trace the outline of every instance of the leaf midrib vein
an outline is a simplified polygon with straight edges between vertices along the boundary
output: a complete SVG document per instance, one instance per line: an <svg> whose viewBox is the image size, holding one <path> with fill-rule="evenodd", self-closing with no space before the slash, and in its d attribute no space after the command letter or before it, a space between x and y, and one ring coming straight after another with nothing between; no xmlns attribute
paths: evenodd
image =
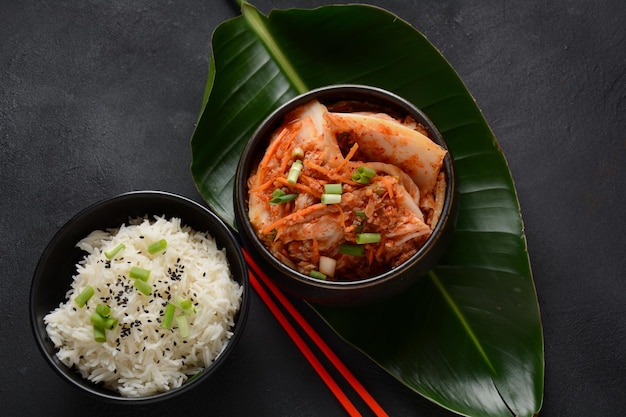
<svg viewBox="0 0 626 417"><path fill-rule="evenodd" d="M493 374L496 374L496 371L478 338L460 309L446 289L435 272L432 269L428 274L430 278L442 295L445 301L449 306L454 314L458 319L460 323L465 330L474 346L475 346L479 354L483 359Z"/></svg>
<svg viewBox="0 0 626 417"><path fill-rule="evenodd" d="M284 72L286 76L291 82L294 88L301 94L309 90L305 83L300 77L291 63L283 53L260 16L258 11L251 4L243 2L242 7L242 15L252 31L258 36L260 40L266 48L269 54L273 57L277 64Z"/></svg>

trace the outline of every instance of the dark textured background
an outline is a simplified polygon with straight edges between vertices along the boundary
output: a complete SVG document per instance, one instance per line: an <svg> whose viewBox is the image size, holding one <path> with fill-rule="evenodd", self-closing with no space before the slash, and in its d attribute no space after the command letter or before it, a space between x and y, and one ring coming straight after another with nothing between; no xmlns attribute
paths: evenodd
<svg viewBox="0 0 626 417"><path fill-rule="evenodd" d="M239 14L233 0L127 1L82 1L0 0L0 264L0 412L6 416L53 416L62 415L119 416L205 415L218 416L342 416L344 412L255 294L248 327L235 353L213 379L191 393L157 406L123 407L97 403L80 394L53 374L35 347L28 320L28 290L37 259L56 230L80 209L101 199L129 190L154 189L173 191L201 202L189 172L191 156L189 141L200 107L208 66L211 33L220 22ZM370 2L398 14L427 36L455 68L476 99L507 157L518 190L545 333L546 382L542 416L624 416L626 412L626 240L624 167L626 163L626 14L623 0L495 1L380 0ZM315 322L326 338L392 416L452 416L408 390ZM325 1L258 1L252 2L260 9L321 6Z"/></svg>

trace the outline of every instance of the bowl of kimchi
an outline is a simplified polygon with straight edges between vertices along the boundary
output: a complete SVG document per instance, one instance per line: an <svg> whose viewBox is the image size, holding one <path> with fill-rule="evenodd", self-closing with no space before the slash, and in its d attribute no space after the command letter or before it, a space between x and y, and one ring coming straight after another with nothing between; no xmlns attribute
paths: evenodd
<svg viewBox="0 0 626 417"><path fill-rule="evenodd" d="M455 226L458 204L454 166L443 137L426 115L404 98L383 89L361 85L335 85L309 91L285 103L267 117L255 131L243 151L236 174L235 197L235 218L243 245L255 262L277 285L290 294L314 303L330 305L354 305L371 303L402 292L415 283L437 264L449 243Z"/></svg>

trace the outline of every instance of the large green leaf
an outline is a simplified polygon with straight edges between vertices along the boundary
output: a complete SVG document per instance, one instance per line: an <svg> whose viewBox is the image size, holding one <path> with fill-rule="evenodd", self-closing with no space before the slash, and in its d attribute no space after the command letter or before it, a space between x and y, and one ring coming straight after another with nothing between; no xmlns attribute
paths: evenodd
<svg viewBox="0 0 626 417"><path fill-rule="evenodd" d="M470 416L530 416L537 413L542 403L544 369L542 328L516 193L507 164L489 127L462 81L438 51L414 28L386 10L364 5L328 6L310 10L274 10L266 17L244 2L241 16L222 23L215 31L212 40L213 51L205 104L192 139L192 174L200 192L214 211L233 225L232 189L235 170L243 145L259 123L280 104L308 89L338 83L361 83L386 88L410 100L429 116L445 137L454 160L458 178L461 208L453 243L438 266L413 289L380 305L349 309L312 306L340 336L360 350L397 379L420 394L457 413Z"/></svg>

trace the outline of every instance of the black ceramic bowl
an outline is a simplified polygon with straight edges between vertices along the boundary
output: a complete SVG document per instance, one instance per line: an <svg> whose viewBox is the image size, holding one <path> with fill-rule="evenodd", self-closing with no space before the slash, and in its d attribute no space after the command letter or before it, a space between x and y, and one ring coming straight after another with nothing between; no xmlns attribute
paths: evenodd
<svg viewBox="0 0 626 417"><path fill-rule="evenodd" d="M270 135L282 123L284 116L297 107L315 99L326 105L348 107L350 111L380 111L397 116L410 116L428 128L432 140L447 149L445 141L434 125L424 114L408 101L385 90L361 85L336 85L313 90L297 97L283 105L267 117L254 133L244 149L236 174L235 189L235 217L242 242L254 259L282 289L291 294L314 303L345 306L371 303L401 292L413 284L437 263L449 242L456 222L457 204L455 175L451 158L447 153L444 162L443 169L447 178L447 187L442 215L431 236L422 248L403 264L379 275L355 281L325 281L312 278L289 267L273 256L256 236L248 218L248 193L247 180L267 148Z"/></svg>
<svg viewBox="0 0 626 417"><path fill-rule="evenodd" d="M96 203L77 214L58 231L44 251L35 270L30 296L30 308L31 322L36 342L45 359L62 378L78 389L97 398L129 404L136 403L148 403L166 399L186 392L202 383L224 362L234 348L244 328L249 307L249 283L247 277L247 268L238 241L230 229L212 212L189 199L169 193L156 191L138 191L124 194ZM66 367L55 355L56 351L46 332L43 317L63 303L76 271L75 265L86 253L75 247L76 243L88 235L91 231L118 227L132 218L142 217L155 215L180 218L182 223L195 230L209 233L216 241L219 247L225 249L232 276L243 288L243 297L233 330L234 334L224 351L201 374L185 383L181 387L162 393L136 398L123 397L114 392L83 378L76 370Z"/></svg>

